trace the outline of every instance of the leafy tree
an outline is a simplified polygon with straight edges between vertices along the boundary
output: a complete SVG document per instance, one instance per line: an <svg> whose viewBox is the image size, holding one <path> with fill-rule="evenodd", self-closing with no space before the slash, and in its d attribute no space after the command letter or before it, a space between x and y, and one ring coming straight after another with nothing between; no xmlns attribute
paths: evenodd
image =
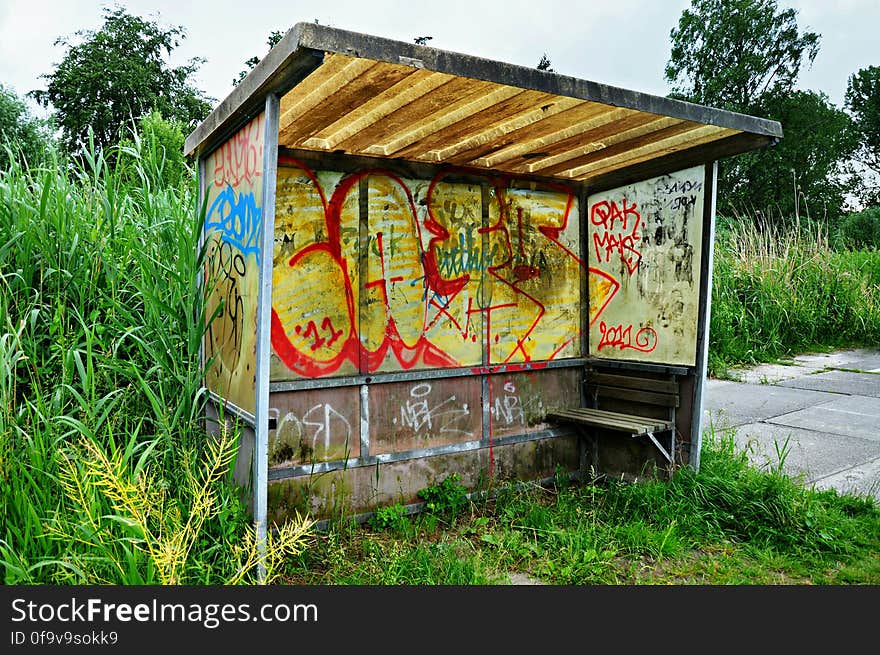
<svg viewBox="0 0 880 655"><path fill-rule="evenodd" d="M232 80L233 86L237 86L261 60L261 57L254 56L244 62L247 68L239 73L238 77ZM283 38L286 32L282 31L272 31L267 40L267 44L270 50Z"/></svg>
<svg viewBox="0 0 880 655"><path fill-rule="evenodd" d="M125 126L154 110L171 120L193 129L210 111L214 101L190 84L189 79L204 60L197 58L182 66L172 68L165 60L186 36L183 27L164 28L153 21L130 15L122 8L104 8L104 23L98 31L77 31L78 42L74 44L67 38L57 39L56 45L67 46L66 54L53 73L43 76L48 82L47 89L31 92L42 105L55 108L57 122L63 133L66 147L73 154L79 153L88 139L89 128L93 131L96 146L106 148L117 142L122 135Z"/></svg>
<svg viewBox="0 0 880 655"><path fill-rule="evenodd" d="M0 84L0 170L6 170L10 164L10 153L22 163L36 165L42 162L53 145L47 121L32 116L23 100L18 97L13 91Z"/></svg>
<svg viewBox="0 0 880 655"><path fill-rule="evenodd" d="M809 218L827 220L839 217L849 195L854 189L848 163L858 144L858 136L847 113L834 106L823 92L796 91L792 93L765 100L767 114L781 122L786 136L776 146L743 154L725 161L726 175L722 206L725 212L764 216L771 220Z"/></svg>
<svg viewBox="0 0 880 655"><path fill-rule="evenodd" d="M718 196L721 213L771 214L775 220L789 220L805 215L829 218L839 216L851 187L847 163L855 148L855 139L849 115L832 105L824 93L793 91L802 66L812 64L819 50L820 34L799 30L795 9L779 9L776 0L692 0L690 8L683 12L676 28L671 29L671 54L665 70L665 78L672 86L671 96L719 108L767 117L781 122L785 138L775 147L721 161Z"/></svg>
<svg viewBox="0 0 880 655"><path fill-rule="evenodd" d="M871 249L880 250L880 206L873 206L858 212L851 213L844 216L840 222L836 236L840 247L863 250Z"/></svg>
<svg viewBox="0 0 880 655"><path fill-rule="evenodd" d="M671 30L671 55L665 69L665 79L673 85L672 95L702 104L748 113L761 108L765 99L784 95L793 89L803 63L811 64L819 51L820 34L812 32L800 32L797 25L797 12L791 8L778 11L776 0L692 0L691 8L683 11L677 27Z"/></svg>
<svg viewBox="0 0 880 655"><path fill-rule="evenodd" d="M554 72L556 71L552 67L552 62L548 57L546 53L544 53L541 58L536 68L541 71Z"/></svg>
<svg viewBox="0 0 880 655"><path fill-rule="evenodd" d="M845 105L852 115L861 140L855 159L865 170L866 174L862 179L861 198L867 204L880 205L880 66L870 66L860 70L849 78L845 99Z"/></svg>

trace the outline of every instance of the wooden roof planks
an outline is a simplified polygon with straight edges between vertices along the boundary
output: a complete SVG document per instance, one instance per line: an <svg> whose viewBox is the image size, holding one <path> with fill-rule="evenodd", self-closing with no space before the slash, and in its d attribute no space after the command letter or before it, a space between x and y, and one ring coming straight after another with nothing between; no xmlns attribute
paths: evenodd
<svg viewBox="0 0 880 655"><path fill-rule="evenodd" d="M274 92L280 97L279 146L299 150L457 166L481 172L491 171L559 180L589 182L655 163L670 167L694 165L771 144L783 136L780 123L627 90L542 71L308 23L297 23L264 59L186 140L186 154L209 151L227 134L262 109L265 95Z"/></svg>

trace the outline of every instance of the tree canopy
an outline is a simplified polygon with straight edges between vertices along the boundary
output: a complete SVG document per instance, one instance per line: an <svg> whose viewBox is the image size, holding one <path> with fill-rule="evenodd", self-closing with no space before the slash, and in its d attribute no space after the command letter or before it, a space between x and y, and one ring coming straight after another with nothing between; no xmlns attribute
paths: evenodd
<svg viewBox="0 0 880 655"><path fill-rule="evenodd" d="M546 53L544 53L536 67L539 70L550 72L556 72L552 67L552 63Z"/></svg>
<svg viewBox="0 0 880 655"><path fill-rule="evenodd" d="M799 30L795 9L779 9L775 0L692 0L691 7L683 12L677 27L671 31L671 54L664 73L672 86L672 96L703 104L778 120L783 126L783 138L777 146L721 161L718 194L720 211L730 214L768 215L787 220L809 214L815 217L834 217L841 213L855 181L848 166L859 140L848 113L834 106L823 92L794 91L803 64L811 65L819 50L820 34Z"/></svg>
<svg viewBox="0 0 880 655"><path fill-rule="evenodd" d="M261 57L253 56L244 62L246 67L245 69L240 72L236 78L232 80L233 86L237 86L261 60ZM266 42L270 51L283 37L286 33L285 31L272 30Z"/></svg>
<svg viewBox="0 0 880 655"><path fill-rule="evenodd" d="M766 111L783 125L785 136L776 146L740 155L724 162L724 186L719 198L727 212L771 217L775 220L808 217L819 219L834 218L840 214L854 188L855 181L851 173L849 161L858 144L858 136L847 113L832 104L825 93L811 91L795 91L766 100Z"/></svg>
<svg viewBox="0 0 880 655"><path fill-rule="evenodd" d="M70 153L77 154L88 139L89 129L93 131L96 145L105 148L114 144L142 117L155 110L168 119L193 128L210 112L213 102L188 81L204 60L197 58L182 66L171 67L166 60L186 35L182 27L162 27L155 21L130 15L122 8L104 8L104 23L98 31L83 30L75 33L77 43L68 38L59 38L55 44L67 47L66 54L53 72L42 77L49 81L46 89L32 92L33 97L45 106L54 108L56 122L62 131L65 144Z"/></svg>
<svg viewBox="0 0 880 655"><path fill-rule="evenodd" d="M861 194L864 201L869 204L880 204L880 141L880 66L870 66L860 70L849 78L845 99L846 108L850 111L861 138L856 156L857 162L867 169L867 179Z"/></svg>
<svg viewBox="0 0 880 655"><path fill-rule="evenodd" d="M804 62L811 65L819 50L820 35L813 32L801 32L797 25L797 12L793 9L778 10L776 0L692 0L691 8L683 11L677 27L671 30L671 55L665 69L665 77L673 86L673 95L699 103L735 111L748 112L761 108L764 100L789 93L794 87Z"/></svg>
<svg viewBox="0 0 880 655"><path fill-rule="evenodd" d="M0 84L0 170L6 169L10 163L10 154L23 163L34 165L42 161L51 145L51 138L47 122L31 115L24 101L10 89Z"/></svg>

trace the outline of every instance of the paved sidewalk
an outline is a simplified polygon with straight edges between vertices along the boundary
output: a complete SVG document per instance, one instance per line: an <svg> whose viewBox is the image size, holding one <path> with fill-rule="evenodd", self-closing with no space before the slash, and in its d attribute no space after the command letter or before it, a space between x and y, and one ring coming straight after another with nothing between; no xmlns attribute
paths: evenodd
<svg viewBox="0 0 880 655"><path fill-rule="evenodd" d="M790 365L763 365L743 371L731 371L740 381L709 379L707 383L704 404L706 430L722 431L734 429L737 446L748 449L753 462L760 466L778 466L782 458L784 472L794 476L802 475L806 485L872 496L880 502L880 349L857 349L817 355L797 356Z"/></svg>

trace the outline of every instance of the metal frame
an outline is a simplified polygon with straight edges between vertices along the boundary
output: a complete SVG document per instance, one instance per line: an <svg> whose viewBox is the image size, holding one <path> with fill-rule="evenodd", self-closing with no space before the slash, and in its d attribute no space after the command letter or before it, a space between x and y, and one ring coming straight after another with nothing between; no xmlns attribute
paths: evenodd
<svg viewBox="0 0 880 655"><path fill-rule="evenodd" d="M275 192L277 167L279 104L278 96L270 92L265 99L264 138L262 193L261 258L258 308L257 313L257 330L255 382L255 441L253 463L254 515L259 562L258 567L258 578L262 583L266 574L265 564L267 529L269 399L271 314L274 235Z"/></svg>
<svg viewBox="0 0 880 655"><path fill-rule="evenodd" d="M256 420L255 415L225 399L215 392L206 388L208 399L213 402L218 408L222 410L223 414L228 414L243 421L247 425L251 427L256 427Z"/></svg>
<svg viewBox="0 0 880 655"><path fill-rule="evenodd" d="M277 468L268 471L268 480L274 481L297 478L353 468L374 466L379 464L424 458L447 454L474 451L496 446L501 446L558 437L575 436L575 432L570 429L562 427L553 427L530 433L517 434L494 438L485 437L481 439L427 448L364 456L342 460L337 460Z"/></svg>
<svg viewBox="0 0 880 655"><path fill-rule="evenodd" d="M508 373L531 372L561 368L575 368L584 366L588 360L584 356L559 360L542 361L535 363L529 362L501 365L487 365L441 369L430 369L322 378L305 378L297 380L271 382L270 387L271 393L280 392L317 389L412 381L429 380L457 377L473 377L477 375L486 375Z"/></svg>
<svg viewBox="0 0 880 655"><path fill-rule="evenodd" d="M691 420L691 435L689 457L689 467L699 472L702 441L703 410L707 370L711 308L713 268L714 264L713 249L715 235L718 161L706 165L706 184L712 187L708 196L704 196L704 240L705 246L701 264L703 278L701 292L702 311L699 318L697 335L698 339L693 408Z"/></svg>
<svg viewBox="0 0 880 655"><path fill-rule="evenodd" d="M205 224L203 211L206 201L206 161L208 154L197 157L197 214L200 218L201 225L197 242L197 253L201 253L205 243ZM199 296L204 307L204 267L199 267L196 276L196 284ZM200 338L198 359L200 372L204 371L206 366L204 332ZM208 402L219 401L203 383L202 388L207 392ZM209 418L205 416L203 422L203 429L209 433ZM208 317L204 316L199 317L204 321ZM204 323L199 327L204 330Z"/></svg>

